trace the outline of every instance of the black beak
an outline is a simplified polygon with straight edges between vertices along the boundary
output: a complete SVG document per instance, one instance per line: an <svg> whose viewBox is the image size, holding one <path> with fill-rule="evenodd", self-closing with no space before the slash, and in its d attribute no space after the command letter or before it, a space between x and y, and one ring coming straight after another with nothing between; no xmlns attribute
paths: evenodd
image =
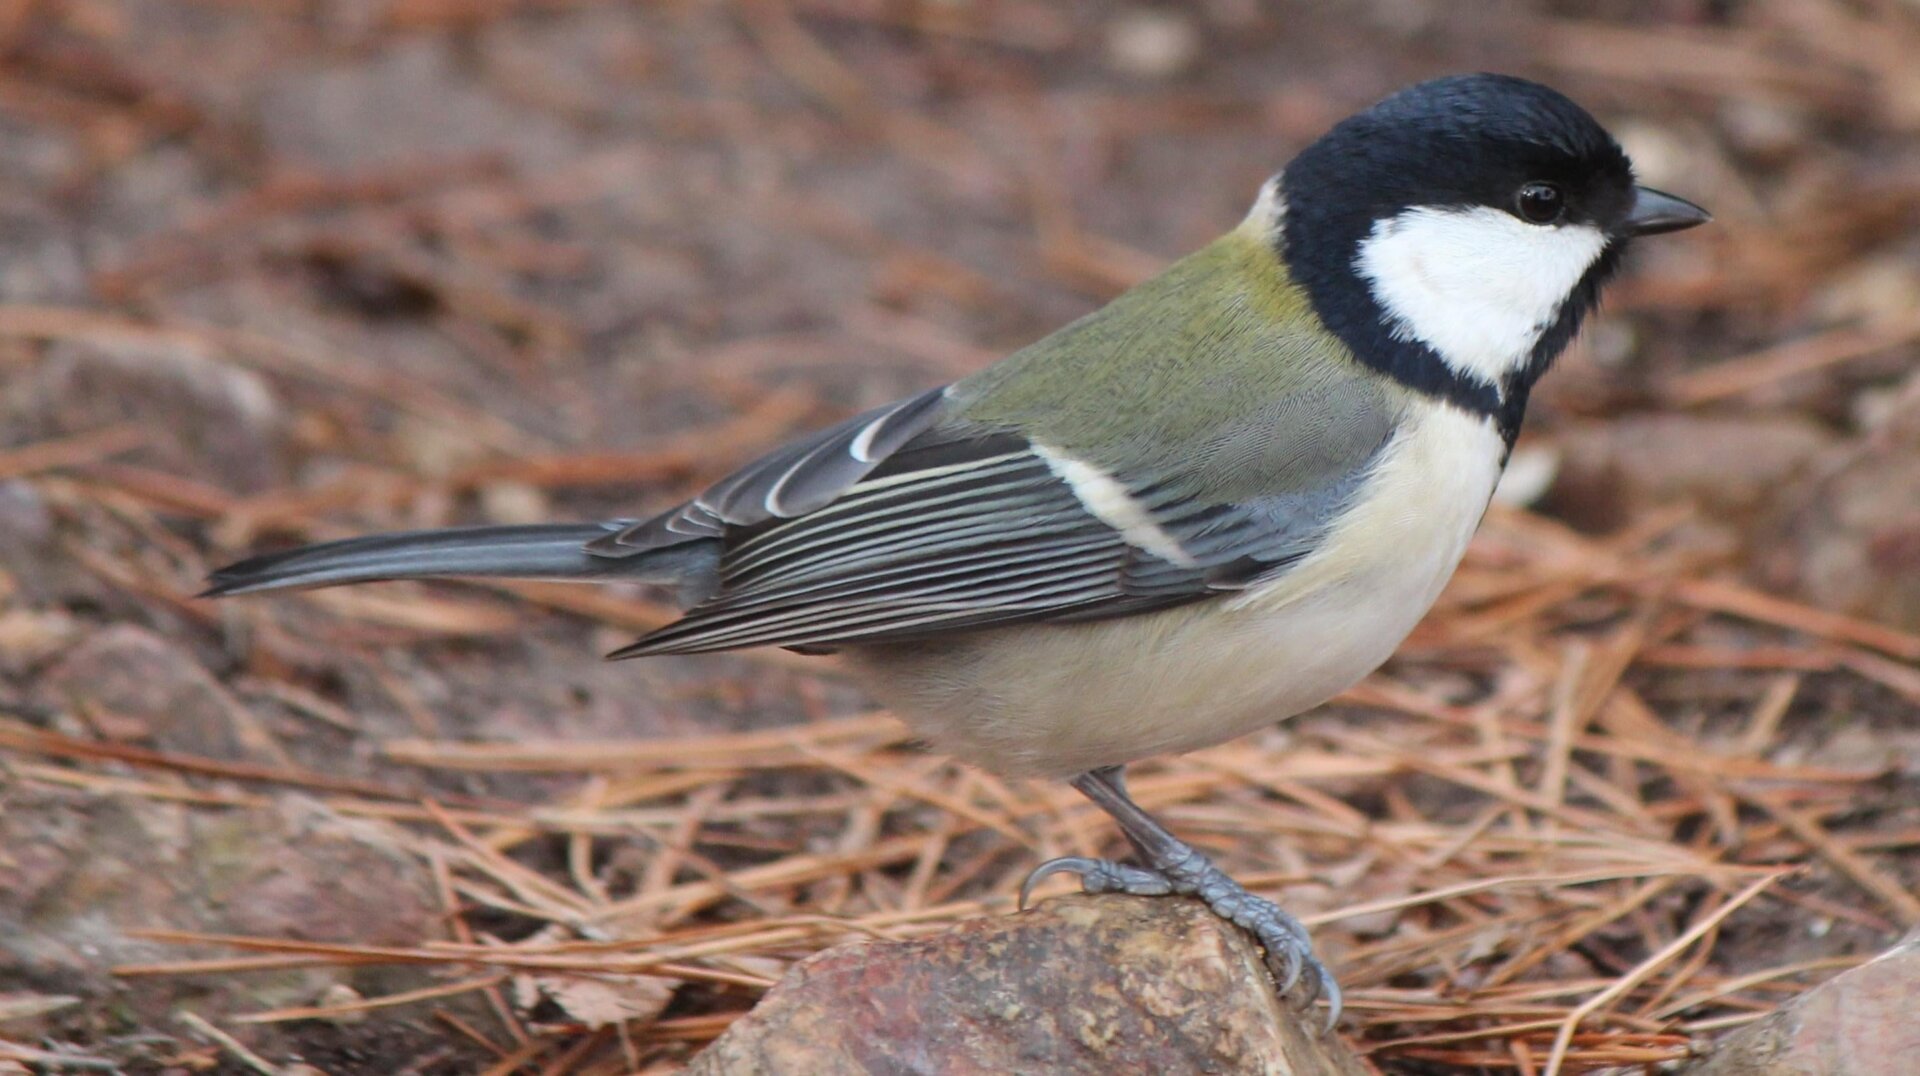
<svg viewBox="0 0 1920 1076"><path fill-rule="evenodd" d="M1621 233L1630 237L1652 235L1688 229L1710 221L1712 216L1704 209L1684 199L1644 186L1636 186L1633 205L1620 226Z"/></svg>

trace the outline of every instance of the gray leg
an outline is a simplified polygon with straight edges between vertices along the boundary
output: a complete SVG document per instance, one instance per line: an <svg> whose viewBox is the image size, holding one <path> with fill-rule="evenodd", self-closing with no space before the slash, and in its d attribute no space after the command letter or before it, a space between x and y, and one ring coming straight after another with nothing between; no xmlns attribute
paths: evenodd
<svg viewBox="0 0 1920 1076"><path fill-rule="evenodd" d="M1147 896L1180 895L1200 898L1215 914L1250 932L1266 951L1268 964L1279 981L1282 994L1288 992L1304 970L1309 972L1307 1003L1318 993L1330 1006L1329 1028L1339 1019L1342 995L1333 976L1313 953L1306 928L1273 902L1250 893L1199 852L1179 839L1129 798L1119 766L1082 773L1070 783L1113 818L1140 858L1141 866L1077 856L1056 858L1038 866L1022 885L1021 904L1024 908L1032 889L1043 879L1059 873L1079 874L1086 893L1116 892Z"/></svg>

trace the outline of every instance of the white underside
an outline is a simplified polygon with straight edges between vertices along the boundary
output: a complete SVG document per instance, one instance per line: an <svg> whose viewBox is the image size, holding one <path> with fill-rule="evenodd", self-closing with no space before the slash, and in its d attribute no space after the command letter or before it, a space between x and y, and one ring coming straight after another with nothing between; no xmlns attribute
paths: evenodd
<svg viewBox="0 0 1920 1076"><path fill-rule="evenodd" d="M1264 589L1150 615L1082 625L1016 627L916 645L850 651L850 663L899 714L937 747L1000 774L1057 776L1215 744L1311 708L1350 686L1384 662L1433 603L1455 568L1492 495L1504 447L1489 421L1448 407L1425 408L1395 436L1363 501L1348 510L1322 548Z"/></svg>

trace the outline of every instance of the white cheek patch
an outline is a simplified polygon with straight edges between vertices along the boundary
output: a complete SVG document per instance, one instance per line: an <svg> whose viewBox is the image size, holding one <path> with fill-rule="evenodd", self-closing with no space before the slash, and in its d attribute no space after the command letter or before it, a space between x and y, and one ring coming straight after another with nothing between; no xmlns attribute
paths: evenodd
<svg viewBox="0 0 1920 1076"><path fill-rule="evenodd" d="M1396 336L1428 344L1454 371L1498 388L1507 375L1525 365L1536 343L1607 244L1603 232L1590 225L1538 226L1500 210L1485 206L1462 209L1418 206L1378 223L1361 243L1354 265L1393 322Z"/></svg>

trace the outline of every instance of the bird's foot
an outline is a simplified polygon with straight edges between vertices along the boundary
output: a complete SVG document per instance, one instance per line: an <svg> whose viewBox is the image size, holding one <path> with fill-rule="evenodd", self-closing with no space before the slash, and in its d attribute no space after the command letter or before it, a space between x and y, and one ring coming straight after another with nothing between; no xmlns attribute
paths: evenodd
<svg viewBox="0 0 1920 1076"><path fill-rule="evenodd" d="M1284 997L1305 974L1306 984L1302 1005L1310 1005L1316 996L1326 998L1329 1008L1328 1029L1338 1021L1343 999L1335 977L1312 950L1309 934L1301 922L1272 901L1251 893L1191 846L1180 845L1179 852L1150 867L1080 856L1060 857L1040 864L1021 885L1020 906L1024 909L1034 888L1044 879L1059 874L1079 875L1084 892L1154 896L1177 895L1199 898L1216 915L1247 931L1263 947L1267 964Z"/></svg>

